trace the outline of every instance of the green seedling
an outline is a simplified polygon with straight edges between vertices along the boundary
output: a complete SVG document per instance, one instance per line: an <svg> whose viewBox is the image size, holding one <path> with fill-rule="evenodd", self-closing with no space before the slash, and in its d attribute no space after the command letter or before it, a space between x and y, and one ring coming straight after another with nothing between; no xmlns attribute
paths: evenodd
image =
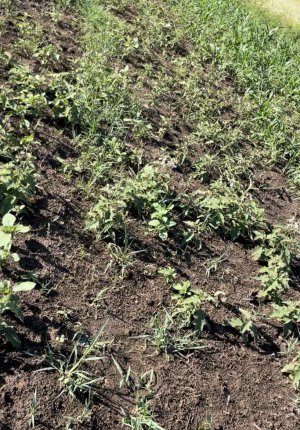
<svg viewBox="0 0 300 430"><path fill-rule="evenodd" d="M153 206L154 212L151 213L151 219L148 224L151 230L157 232L159 237L163 240L166 240L168 237L168 233L169 229L175 226L177 224L172 220L170 220L168 215L172 210L174 206L170 205L166 207L158 203L154 203Z"/></svg>
<svg viewBox="0 0 300 430"><path fill-rule="evenodd" d="M289 376L292 381L295 388L296 389L298 389L300 385L300 352L298 352L294 359L289 363L287 365L283 367L282 372L289 375Z"/></svg>
<svg viewBox="0 0 300 430"><path fill-rule="evenodd" d="M299 349L299 341L297 337L290 336L292 337L287 338L281 349L280 354L286 356L290 357L292 355Z"/></svg>
<svg viewBox="0 0 300 430"><path fill-rule="evenodd" d="M206 415L204 420L203 421L197 429L198 430L211 430L212 428L212 417L210 415Z"/></svg>
<svg viewBox="0 0 300 430"><path fill-rule="evenodd" d="M11 210L18 211L23 208L22 204L29 204L29 199L35 190L36 171L34 166L29 157L28 159L17 161L13 161L0 165L0 213L4 215Z"/></svg>
<svg viewBox="0 0 300 430"><path fill-rule="evenodd" d="M151 393L151 385L154 378L154 374L153 370L148 371L141 374L134 373L129 365L127 369L125 369L118 363L116 359L112 356L113 362L121 378L119 384L120 389L124 386L133 391L137 392L137 393L141 392L145 392Z"/></svg>
<svg viewBox="0 0 300 430"><path fill-rule="evenodd" d="M147 163L133 179L127 181L125 185L125 192L129 201L129 206L133 208L139 215L153 213L153 208L158 211L163 210L160 206L160 202L162 203L167 194L168 190L169 176L160 172L159 168ZM163 216L160 212L160 217Z"/></svg>
<svg viewBox="0 0 300 430"><path fill-rule="evenodd" d="M160 267L162 268L158 269L158 273L164 276L165 279L168 284L172 284L175 280L177 276L176 270L173 268L169 266L170 267Z"/></svg>
<svg viewBox="0 0 300 430"><path fill-rule="evenodd" d="M120 271L120 275L123 280L126 270L133 266L135 262L135 256L140 253L144 252L143 250L135 251L130 250L130 245L128 238L128 236L125 232L124 242L123 246L119 246L114 243L109 243L107 247L110 256L110 260L106 268L107 272L112 266L117 267Z"/></svg>
<svg viewBox="0 0 300 430"><path fill-rule="evenodd" d="M11 258L15 262L19 262L19 257L17 253L11 252L11 249L15 235L19 233L26 233L29 231L29 227L24 226L20 224L15 224L16 217L10 213L3 216L2 223L0 227L0 265L6 264L7 260Z"/></svg>
<svg viewBox="0 0 300 430"><path fill-rule="evenodd" d="M35 428L36 420L35 418L37 410L37 390L35 389L30 406L30 412L29 427L31 428Z"/></svg>
<svg viewBox="0 0 300 430"><path fill-rule="evenodd" d="M20 348L21 342L14 328L4 319L4 315L6 312L10 312L21 321L23 321L22 313L17 293L31 291L35 287L35 283L31 282L23 282L13 285L9 281L5 280L0 282L0 331L12 345L16 348Z"/></svg>
<svg viewBox="0 0 300 430"><path fill-rule="evenodd" d="M216 181L210 185L209 190L196 198L196 206L200 212L199 219L205 225L206 229L215 230L220 232L234 240L240 236L253 238L256 230L265 224L263 209L259 208L254 200L249 197L248 192L240 190L239 185L235 183L235 190L231 187L229 187L221 181Z"/></svg>
<svg viewBox="0 0 300 430"><path fill-rule="evenodd" d="M290 336L293 332L296 327L299 334L298 324L300 323L300 301L286 301L281 304L272 304L273 310L274 311L270 314L270 318L274 318L278 320L283 323L283 332L285 337Z"/></svg>
<svg viewBox="0 0 300 430"><path fill-rule="evenodd" d="M66 393L73 399L77 398L80 394L90 399L91 392L95 389L95 384L101 380L101 378L93 378L91 374L86 370L89 362L103 360L103 356L93 355L98 353L99 348L104 346L105 342L100 342L99 339L103 330L91 340L92 341L85 347L80 346L80 339L74 342L74 345L68 357L61 354L55 356L52 350L49 348L44 356L44 360L50 366L40 370L42 371L56 371L58 374L58 378L61 389L60 396Z"/></svg>
<svg viewBox="0 0 300 430"><path fill-rule="evenodd" d="M173 317L179 320L182 327L189 326L192 322L195 327L196 332L200 335L203 330L205 326L209 328L209 320L206 314L200 306L205 302L213 302L214 298L200 289L192 289L189 281L184 281L181 283L173 284L173 289L177 292L171 297L175 302Z"/></svg>
<svg viewBox="0 0 300 430"><path fill-rule="evenodd" d="M248 311L240 308L239 310L240 312L241 317L239 318L234 318L230 319L227 323L229 325L233 328L238 330L240 332L245 343L248 344L251 338L251 336L256 344L258 340L258 333L257 328L254 321L255 321L255 315Z"/></svg>
<svg viewBox="0 0 300 430"><path fill-rule="evenodd" d="M109 199L108 197L100 196L98 202L91 210L88 215L88 219L86 223L87 230L88 229L96 232L98 238L103 238L110 237L115 238L116 233L124 230L127 208L126 203L118 198L119 197Z"/></svg>
<svg viewBox="0 0 300 430"><path fill-rule="evenodd" d="M151 411L149 401L142 398L138 402L135 412L132 416L126 416L122 421L123 425L128 428L132 430L164 430L155 420Z"/></svg>
<svg viewBox="0 0 300 430"><path fill-rule="evenodd" d="M188 352L198 350L202 348L196 332L188 333L181 331L181 326L173 316L173 315L166 311L164 318L158 315L152 318L150 325L152 331L151 335L147 335L145 336L153 345L159 354L164 353L166 356L170 354L177 355L182 355Z"/></svg>
<svg viewBox="0 0 300 430"><path fill-rule="evenodd" d="M47 43L35 50L33 57L37 58L40 62L43 66L44 65L58 61L60 57L59 53L54 45Z"/></svg>
<svg viewBox="0 0 300 430"><path fill-rule="evenodd" d="M203 264L206 270L206 274L208 277L213 273L217 271L220 265L224 260L225 262L225 254L222 254L222 255L215 257L208 258Z"/></svg>
<svg viewBox="0 0 300 430"><path fill-rule="evenodd" d="M275 255L269 258L267 265L259 269L259 276L255 278L260 281L261 285L261 289L258 293L258 297L263 299L268 298L273 299L277 301L281 293L287 291L289 287L289 270L285 262L280 255Z"/></svg>
<svg viewBox="0 0 300 430"><path fill-rule="evenodd" d="M261 283L262 287L258 294L258 297L263 298L271 298L278 300L279 295L289 288L289 275L292 256L298 256L300 251L299 242L295 236L296 230L290 225L284 226L276 225L270 233L260 232L256 232L255 239L259 244L255 249L253 253L254 258L266 264L260 269L258 279Z"/></svg>

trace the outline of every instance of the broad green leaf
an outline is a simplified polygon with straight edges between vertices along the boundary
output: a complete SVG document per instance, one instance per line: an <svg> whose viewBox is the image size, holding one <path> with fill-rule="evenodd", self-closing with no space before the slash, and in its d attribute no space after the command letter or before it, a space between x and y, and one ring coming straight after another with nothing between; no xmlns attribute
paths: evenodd
<svg viewBox="0 0 300 430"><path fill-rule="evenodd" d="M0 246L7 249L9 246L10 248L11 241L11 237L12 237L10 233L7 233L0 230Z"/></svg>
<svg viewBox="0 0 300 430"><path fill-rule="evenodd" d="M152 219L154 220L149 221L149 225L153 227L156 227L160 225L160 221L156 219Z"/></svg>
<svg viewBox="0 0 300 430"><path fill-rule="evenodd" d="M298 369L293 375L293 382L297 387L300 381L300 368L298 368Z"/></svg>
<svg viewBox="0 0 300 430"><path fill-rule="evenodd" d="M228 322L229 325L234 328L239 327L241 327L243 324L242 320L238 318L232 318L234 319L230 319Z"/></svg>
<svg viewBox="0 0 300 430"><path fill-rule="evenodd" d="M14 285L13 290L15 292L27 291L31 291L35 286L36 284L33 282L24 282Z"/></svg>
<svg viewBox="0 0 300 430"><path fill-rule="evenodd" d="M2 222L5 227L12 227L14 224L16 220L16 217L10 213L8 213L4 215L3 218Z"/></svg>
<svg viewBox="0 0 300 430"><path fill-rule="evenodd" d="M195 312L196 321L195 319L195 327L198 334L200 334L203 330L205 326L209 327L209 323L207 317L205 313L202 309L200 309Z"/></svg>
<svg viewBox="0 0 300 430"><path fill-rule="evenodd" d="M261 257L263 252L263 248L262 247L258 247L256 248L255 248L252 254L255 260L259 260Z"/></svg>
<svg viewBox="0 0 300 430"><path fill-rule="evenodd" d="M14 262L19 262L20 260L20 258L18 254L16 253L12 253L11 256Z"/></svg>
<svg viewBox="0 0 300 430"><path fill-rule="evenodd" d="M4 327L2 324L0 327L0 331L2 331L7 340L12 344L14 348L18 349L21 347L21 343L20 339L16 333L16 332L13 327L7 326L5 323Z"/></svg>
<svg viewBox="0 0 300 430"><path fill-rule="evenodd" d="M18 225L16 227L16 231L22 233L26 233L30 231L30 228L28 226Z"/></svg>

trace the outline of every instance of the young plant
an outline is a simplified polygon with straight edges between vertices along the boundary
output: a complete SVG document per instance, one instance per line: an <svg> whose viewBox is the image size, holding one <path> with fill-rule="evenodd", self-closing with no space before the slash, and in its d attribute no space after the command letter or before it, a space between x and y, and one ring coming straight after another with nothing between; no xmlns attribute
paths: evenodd
<svg viewBox="0 0 300 430"><path fill-rule="evenodd" d="M172 315L165 311L165 317L163 318L158 315L154 316L150 322L150 326L152 330L151 334L145 336L153 345L159 354L163 353L166 355L172 354L177 355L182 355L190 351L198 350L202 348L198 337L195 332L187 333L182 332L181 329L176 320Z"/></svg>
<svg viewBox="0 0 300 430"><path fill-rule="evenodd" d="M23 208L19 204L28 204L30 196L32 195L35 189L36 170L29 156L27 159L13 161L0 165L0 213L3 215L12 210L19 210Z"/></svg>
<svg viewBox="0 0 300 430"><path fill-rule="evenodd" d="M189 327L192 321L196 331L199 335L203 331L204 327L209 327L209 320L206 314L200 306L205 302L210 302L214 301L214 297L211 296L202 290L200 289L192 289L189 281L184 281L181 283L173 284L173 289L177 292L171 297L175 302L174 311L172 315L178 320L181 327Z"/></svg>
<svg viewBox="0 0 300 430"><path fill-rule="evenodd" d="M230 187L221 181L217 181L211 184L208 191L197 197L195 196L196 201L195 206L199 212L199 218L206 228L218 231L229 237L233 240L237 239L239 236L253 238L256 230L265 224L263 209L259 208L256 203L249 195L246 191L242 191L238 184Z"/></svg>
<svg viewBox="0 0 300 430"><path fill-rule="evenodd" d="M254 321L255 321L255 315L248 311L240 308L239 310L240 312L240 318L234 318L230 319L227 323L229 325L233 328L238 330L240 332L245 343L248 344L252 337L255 343L257 343L258 339L258 335L257 328Z"/></svg>
<svg viewBox="0 0 300 430"><path fill-rule="evenodd" d="M272 304L273 310L274 311L270 314L270 318L274 318L278 320L283 323L283 332L285 337L290 336L293 332L296 327L299 335L299 330L298 325L300 322L300 301L286 301L281 304Z"/></svg>
<svg viewBox="0 0 300 430"><path fill-rule="evenodd" d="M258 298L266 299L273 299L277 301L281 293L288 290L289 286L289 270L285 262L280 255L274 255L268 259L267 266L264 266L259 269L259 275L256 279L260 280L261 288L258 294Z"/></svg>
<svg viewBox="0 0 300 430"><path fill-rule="evenodd" d="M225 254L222 254L222 255L215 257L211 257L207 259L206 260L203 264L206 270L206 274L208 278L210 276L212 272L216 272L220 264L224 261L225 261Z"/></svg>
<svg viewBox="0 0 300 430"><path fill-rule="evenodd" d="M41 371L56 371L58 374L61 391L59 396L66 392L73 400L80 395L84 395L86 398L90 398L91 391L94 389L95 385L101 378L93 378L91 374L86 369L89 362L101 360L104 358L93 354L98 352L99 346L99 338L102 332L102 330L89 344L86 348L80 345L80 340L76 340L69 356L67 357L61 354L56 358L49 347L44 357L44 359L49 366L49 367L41 369Z"/></svg>
<svg viewBox="0 0 300 430"><path fill-rule="evenodd" d="M12 345L16 348L20 348L21 344L20 340L16 332L12 326L4 319L4 315L6 312L10 312L21 321L23 321L22 313L18 297L16 293L23 292L31 291L35 287L35 283L31 282L23 282L13 285L11 285L10 281L5 280L0 282L0 331Z"/></svg>
<svg viewBox="0 0 300 430"><path fill-rule="evenodd" d="M212 417L210 415L206 415L204 419L200 425L197 429L198 430L212 430Z"/></svg>
<svg viewBox="0 0 300 430"><path fill-rule="evenodd" d="M136 409L133 415L128 416L123 419L122 422L124 426L133 430L164 430L155 420L152 412L150 408L149 402L147 399L143 398L139 400Z"/></svg>
<svg viewBox="0 0 300 430"><path fill-rule="evenodd" d="M116 267L120 270L121 278L123 279L125 275L126 270L134 265L135 260L134 258L136 254L144 252L143 250L135 251L130 251L130 244L128 240L128 236L129 235L125 234L124 242L124 246L119 246L114 243L109 243L107 247L110 255L110 261L107 266L106 271L112 267L112 266Z"/></svg>
<svg viewBox="0 0 300 430"><path fill-rule="evenodd" d="M17 253L11 252L11 248L13 243L14 236L18 233L25 233L29 231L29 227L24 226L20 224L15 224L16 217L10 213L7 213L2 220L2 224L0 227L0 266L4 265L10 257L15 262L19 261L19 257Z"/></svg>
<svg viewBox="0 0 300 430"><path fill-rule="evenodd" d="M169 266L170 267L161 267L158 271L159 274L163 275L167 283L170 284L174 282L177 276L176 270L173 268Z"/></svg>
<svg viewBox="0 0 300 430"><path fill-rule="evenodd" d="M91 402L92 401L88 398L85 402L82 410L78 416L74 417L68 417L66 423L65 430L73 430L80 428L79 426L82 425L86 424L90 422L92 415Z"/></svg>
<svg viewBox="0 0 300 430"><path fill-rule="evenodd" d="M124 192L127 196L128 206L138 213L139 216L151 213L155 209L160 210L160 203L163 203L168 191L169 176L163 172L160 171L158 167L148 164L142 168L134 178L127 181L124 188ZM164 215L160 214L160 218Z"/></svg>
<svg viewBox="0 0 300 430"><path fill-rule="evenodd" d="M120 200L119 196L114 197L110 197L100 196L96 205L92 208L88 214L88 218L86 222L86 228L96 232L98 238L105 238L110 237L114 239L117 232L123 232L125 226L125 222L127 210L127 205L124 200Z"/></svg>
<svg viewBox="0 0 300 430"><path fill-rule="evenodd" d="M292 381L295 388L296 389L298 389L300 385L300 352L299 350L297 354L292 361L285 366L283 367L282 372L289 375L289 376Z"/></svg>
<svg viewBox="0 0 300 430"><path fill-rule="evenodd" d="M37 409L37 390L35 389L30 406L30 418L28 423L30 428L35 428L36 421L35 418L36 413Z"/></svg>
<svg viewBox="0 0 300 430"><path fill-rule="evenodd" d="M171 220L168 215L172 210L174 206L170 205L166 207L163 205L158 203L154 203L153 206L154 212L151 213L151 219L148 224L151 230L157 232L159 237L163 240L166 240L168 237L168 230L176 225L175 221Z"/></svg>
<svg viewBox="0 0 300 430"><path fill-rule="evenodd" d="M151 165L145 165L138 174L131 178L119 181L112 187L105 187L96 204L89 213L86 225L88 229L95 231L99 238L110 237L114 239L117 232L124 232L126 217L129 211L134 213L141 217L151 213L153 206L164 198L167 192L168 186L167 177L161 173ZM164 223L159 231L163 234L171 221L160 220Z"/></svg>
<svg viewBox="0 0 300 430"><path fill-rule="evenodd" d="M291 261L293 256L298 256L300 252L300 247L298 239L295 236L296 230L290 223L286 226L276 225L270 233L262 232L256 232L255 241L259 244L254 250L253 255L255 259L265 264L260 270L260 274L258 277L261 283L262 289L258 292L258 297L263 298L271 298L278 300L280 293L287 290L289 286L289 277Z"/></svg>

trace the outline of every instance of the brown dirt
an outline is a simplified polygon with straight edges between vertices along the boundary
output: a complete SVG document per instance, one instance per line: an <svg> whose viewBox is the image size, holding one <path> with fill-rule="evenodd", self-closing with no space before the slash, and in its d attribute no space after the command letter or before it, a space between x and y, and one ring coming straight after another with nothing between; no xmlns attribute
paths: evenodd
<svg viewBox="0 0 300 430"><path fill-rule="evenodd" d="M31 232L18 240L17 250L21 257L18 275L30 270L35 271L40 284L39 288L21 297L25 325L14 322L22 339L22 350L16 351L1 338L0 347L0 430L27 430L33 392L37 390L36 428L40 430L65 429L67 417L80 415L84 401L72 400L66 395L58 396L60 389L56 372L37 371L47 366L42 357L47 346L51 346L55 354L70 354L70 341L61 346L56 337L63 334L69 340L74 334L76 323L80 322L86 340L96 334L105 325L103 338L111 342L104 351L102 360L93 364L89 368L93 375L100 378L93 400L91 419L86 423L79 424L73 429L121 430L122 411L133 412L136 399L141 393L136 379L130 388L119 387L120 377L112 360L112 354L124 369L130 367L137 374L153 369L155 373L151 403L155 418L167 430L197 430L207 414L213 416L213 430L299 430L300 412L292 405L293 391L290 381L280 372L287 359L278 353L284 342L279 328L268 321L259 322L259 344L246 346L238 334L224 325L224 321L236 314L239 307L252 308L259 282L254 279L259 265L251 257L252 248L244 243L233 243L215 235L205 236L203 249L184 258L178 254L175 237L164 243L146 234L134 218L131 225L136 241L131 245L143 250L124 279L120 279L117 269L112 267L108 270L109 256L106 243L95 242L92 236L84 231L84 216L89 204L73 182L60 172L57 157L72 158L76 156L67 131L43 118L36 131L36 136L41 144L35 151L36 161L40 171L39 188L30 211L23 218L23 223L31 226ZM170 289L156 270L162 265L171 265L176 268L182 279L187 279L207 292L224 291L227 300L206 309L211 319L211 329L203 334L201 351L175 357L155 354L154 348L141 337L149 332L149 321L154 314L161 311L170 304ZM49 9L53 3L49 1L18 1L18 15L28 14L46 29L49 39L63 52L60 63L54 65L54 71L70 70L74 56L78 51L79 33L74 15L69 11L55 27L47 27ZM299 205L288 192L286 182L280 171L257 172L257 181L264 184L263 191L258 190L258 196L271 222L282 222L294 215L300 216ZM204 264L207 257L223 255L224 259L216 272L207 277ZM13 21L1 41L7 50L17 38ZM183 188L186 181L185 172L174 171L174 183ZM174 129L171 135L169 148L181 142L181 134ZM29 63L33 70L42 70L42 65L30 59ZM100 291L104 293L96 308L93 302ZM290 293L299 298L299 292L295 289ZM157 108L153 115L160 115Z"/></svg>

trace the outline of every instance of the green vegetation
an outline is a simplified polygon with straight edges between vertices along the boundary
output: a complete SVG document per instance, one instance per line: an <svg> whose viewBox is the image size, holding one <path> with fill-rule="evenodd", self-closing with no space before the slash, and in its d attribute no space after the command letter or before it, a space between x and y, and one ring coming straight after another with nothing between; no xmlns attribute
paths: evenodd
<svg viewBox="0 0 300 430"><path fill-rule="evenodd" d="M11 313L22 321L22 314L17 293L32 290L36 285L32 282L23 282L13 285L11 285L10 281L0 281L0 333L3 334L12 345L17 348L20 348L21 344L20 340L13 327L5 320L3 315L6 311L10 311Z"/></svg>
<svg viewBox="0 0 300 430"><path fill-rule="evenodd" d="M144 347L127 346L140 368L145 364L143 353L177 364L189 357L194 365L201 352L203 363L211 342L228 340L246 351L250 346L259 351L268 336L277 347L280 338L272 325L275 320L293 358L281 371L289 376L298 392L300 384L300 362L299 339L300 305L296 270L300 256L297 198L300 190L300 118L299 31L289 28L282 28L266 14L237 0L136 0L55 0L47 12L48 26L58 29L68 14L77 15L78 22L77 58L63 64L66 49L59 38L48 36L45 23L26 14L17 15L14 0L0 0L0 37L5 36L13 24L14 33L8 49L0 47L3 70L0 86L0 265L2 272L0 284L0 335L4 345L19 349L23 346L13 319L24 322L22 308L24 304L34 313L36 306L22 301L23 293L31 291L40 281L27 267L35 263L21 261L30 246L45 265L51 266L50 273L63 265L32 241L26 242L27 235L53 236L59 245L73 239L81 248L63 248L58 258L73 261L72 274L63 269L55 281L60 287L68 279L72 284L67 294L80 297L79 304L87 304L85 321L76 320L81 309L73 309L59 297L55 302L49 333L44 327L48 310L41 309L40 345L27 347L30 356L40 356L47 365L45 369L55 376L59 388L56 399L82 403L77 415L64 417L66 429L90 425L101 389L109 391L110 366L105 368L101 377L96 374L96 362L108 360L121 377L118 395L132 399L129 411L118 408L120 425L135 430L164 430L154 408L156 392L128 366L123 368L95 333L100 320L120 318L120 326L113 328L112 349L124 348L123 324L127 323L130 342L145 340ZM43 199L38 204L37 193L49 203L64 180L68 184L53 206L50 219L44 218ZM42 400L35 389L30 406L29 427L36 428ZM114 315L108 302L129 301L128 315ZM283 191L290 197L282 200L287 209L273 203ZM212 428L213 419L209 414L198 429ZM141 328L133 311L144 313L144 306L147 310L140 320L149 320ZM43 194L43 187L56 175L54 185ZM73 151L64 151L60 145L64 138ZM251 293L245 286L245 276L252 279ZM85 271L91 259L94 269ZM32 214L38 214L38 220L32 221ZM165 423L172 429L172 422L165 419ZM43 288L35 294L42 298ZM76 222L69 222L76 212Z"/></svg>

